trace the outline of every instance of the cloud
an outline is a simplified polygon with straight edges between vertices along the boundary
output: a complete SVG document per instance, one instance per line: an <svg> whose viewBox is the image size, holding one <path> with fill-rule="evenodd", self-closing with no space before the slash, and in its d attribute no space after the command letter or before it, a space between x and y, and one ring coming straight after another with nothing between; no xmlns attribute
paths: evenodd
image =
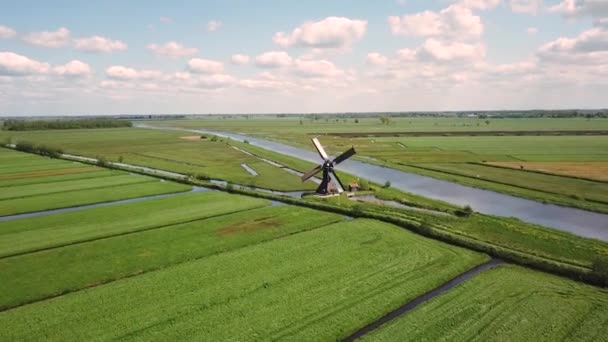
<svg viewBox="0 0 608 342"><path fill-rule="evenodd" d="M213 75L208 75L200 77L199 79L195 81L194 86L201 88L214 89L226 87L236 83L238 81L234 77L224 74L215 74Z"/></svg>
<svg viewBox="0 0 608 342"><path fill-rule="evenodd" d="M462 6L470 9L487 10L496 8L502 1L503 0L460 0L462 1L458 1L458 4Z"/></svg>
<svg viewBox="0 0 608 342"><path fill-rule="evenodd" d="M250 59L251 58L247 55L239 54L235 54L231 56L231 60L232 64L237 65L245 65L249 63Z"/></svg>
<svg viewBox="0 0 608 342"><path fill-rule="evenodd" d="M368 64L377 66L378 65L384 65L387 63L388 59L383 55L379 53L375 52L371 53L368 53L367 56L366 61Z"/></svg>
<svg viewBox="0 0 608 342"><path fill-rule="evenodd" d="M13 37L16 35L16 31L10 27L0 25L0 39L8 39Z"/></svg>
<svg viewBox="0 0 608 342"><path fill-rule="evenodd" d="M164 56L173 58L186 57L194 55L198 53L198 49L185 47L177 42L172 41L161 45L154 44L150 44L146 47L155 54L159 56Z"/></svg>
<svg viewBox="0 0 608 342"><path fill-rule="evenodd" d="M297 75L305 77L313 77L328 78L337 77L343 75L344 73L342 70L335 66L335 64L329 61L325 60L298 60L300 59L294 61L293 68L293 72Z"/></svg>
<svg viewBox="0 0 608 342"><path fill-rule="evenodd" d="M120 80L124 81L129 80L141 80L158 79L163 76L162 72L155 70L139 70L123 66L112 66L106 69L106 75L110 78L116 80Z"/></svg>
<svg viewBox="0 0 608 342"><path fill-rule="evenodd" d="M458 42L444 42L429 37L425 42L422 47L417 53L423 57L427 57L437 61L470 60L480 60L484 58L486 53L484 45L478 44L469 44Z"/></svg>
<svg viewBox="0 0 608 342"><path fill-rule="evenodd" d="M456 4L443 9L439 13L431 11L426 11L410 15L405 15L401 17L391 15L388 19L389 25L393 34L400 35L442 37L460 40L460 39L475 38L479 37L483 32L483 25L479 16L474 15L470 9Z"/></svg>
<svg viewBox="0 0 608 342"><path fill-rule="evenodd" d="M219 74L223 73L224 68L223 63L211 60L204 59L198 58L192 58L188 63L188 68L191 72L195 73L212 74Z"/></svg>
<svg viewBox="0 0 608 342"><path fill-rule="evenodd" d="M99 36L93 36L91 37L74 39L74 45L75 49L86 52L97 53L110 53L116 51L122 51L127 50L128 46L123 42L119 40L111 40L111 39Z"/></svg>
<svg viewBox="0 0 608 342"><path fill-rule="evenodd" d="M402 49L398 50L397 55L400 60L411 61L415 60L417 58L418 52L414 49L404 48L406 49Z"/></svg>
<svg viewBox="0 0 608 342"><path fill-rule="evenodd" d="M24 37L24 41L30 44L45 47L56 48L64 46L68 44L70 39L70 31L64 27L60 27L57 31L50 31L34 32L29 34Z"/></svg>
<svg viewBox="0 0 608 342"><path fill-rule="evenodd" d="M77 60L73 60L63 65L54 67L53 72L58 75L68 77L85 77L91 75L92 71L91 67L87 64Z"/></svg>
<svg viewBox="0 0 608 342"><path fill-rule="evenodd" d="M164 24L169 24L173 23L173 19L169 17L163 16L159 18L159 21Z"/></svg>
<svg viewBox="0 0 608 342"><path fill-rule="evenodd" d="M509 0L509 4L512 11L518 13L533 14L537 14L543 5L543 0Z"/></svg>
<svg viewBox="0 0 608 342"><path fill-rule="evenodd" d="M47 63L40 62L12 52L0 52L0 75L11 76L21 76L43 74L49 73L50 65Z"/></svg>
<svg viewBox="0 0 608 342"><path fill-rule="evenodd" d="M274 34L273 41L281 47L289 47L293 46L302 47L325 48L342 48L350 46L356 41L362 38L366 31L367 27L367 21L351 19L343 17L328 17L322 20L314 22L307 22L296 28L291 33L279 32Z"/></svg>
<svg viewBox="0 0 608 342"><path fill-rule="evenodd" d="M575 67L596 66L601 65L608 66L608 30L601 27L595 27L583 32L574 38L561 37L553 41L547 43L540 47L537 54L540 60L550 63L575 66Z"/></svg>
<svg viewBox="0 0 608 342"><path fill-rule="evenodd" d="M212 20L207 23L207 30L210 32L214 32L218 30L222 25L222 21Z"/></svg>
<svg viewBox="0 0 608 342"><path fill-rule="evenodd" d="M526 28L528 29L526 30L528 34L533 35L537 34L539 31L540 30L536 27L528 27L530 28Z"/></svg>
<svg viewBox="0 0 608 342"><path fill-rule="evenodd" d="M608 17L608 1L602 0L564 0L556 5L550 7L549 11L563 15L565 17L574 18L579 17L590 16L596 18Z"/></svg>
<svg viewBox="0 0 608 342"><path fill-rule="evenodd" d="M258 67L269 68L275 68L288 66L292 64L293 60L286 52L280 51L270 51L257 56L255 60Z"/></svg>

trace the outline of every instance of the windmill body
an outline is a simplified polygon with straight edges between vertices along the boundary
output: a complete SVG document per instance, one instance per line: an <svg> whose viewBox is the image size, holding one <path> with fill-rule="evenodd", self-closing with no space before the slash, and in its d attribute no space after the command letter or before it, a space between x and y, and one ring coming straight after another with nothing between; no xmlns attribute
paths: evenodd
<svg viewBox="0 0 608 342"><path fill-rule="evenodd" d="M342 183L334 171L334 167L349 158L357 152L352 147L333 160L330 160L327 154L317 138L313 138L312 141L319 154L323 160L321 164L302 176L302 181L309 179L322 171L322 180L315 193L322 195L326 195L343 192L344 188Z"/></svg>

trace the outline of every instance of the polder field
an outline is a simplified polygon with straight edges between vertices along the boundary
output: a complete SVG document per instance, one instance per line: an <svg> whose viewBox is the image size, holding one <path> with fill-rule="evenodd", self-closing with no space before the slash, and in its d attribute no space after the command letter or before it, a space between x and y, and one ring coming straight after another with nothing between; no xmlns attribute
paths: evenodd
<svg viewBox="0 0 608 342"><path fill-rule="evenodd" d="M9 215L63 208L148 196L188 191L193 187L187 185L165 182L155 178L113 170L109 170L90 165L43 157L0 148L0 217Z"/></svg>
<svg viewBox="0 0 608 342"><path fill-rule="evenodd" d="M313 181L302 183L297 175L290 173L279 166L271 164L234 147L224 140L211 137L201 138L201 134L164 130L152 130L137 128L116 128L114 129L82 129L26 131L14 132L0 131L0 140L9 139L15 142L28 142L60 148L67 153L94 158L104 158L110 161L119 161L133 165L140 165L168 171L195 175L200 178L222 180L237 184L284 191L313 190L317 187ZM254 171L255 175L247 171L243 164Z"/></svg>
<svg viewBox="0 0 608 342"><path fill-rule="evenodd" d="M301 185L299 177L259 157L305 172L312 164L246 144L186 132L124 128L0 132L1 137L58 147L67 153L203 176L174 182L168 177L160 178L92 165L0 148L0 209L13 208L0 219L0 341L43 340L193 340L216 341L297 340L346 340L365 327L377 324L362 340L577 340L598 341L607 340L608 290L590 284L592 276L607 270L608 244L513 219L470 213L463 217L455 214L463 208L373 184L367 194L409 206L405 208L356 201L345 196L300 199L213 184L207 178L288 191L315 188L315 183ZM345 149L323 136L321 140L336 152ZM477 145L477 154L485 146L497 150L502 146L485 143ZM256 177L246 172L241 163L259 172ZM374 141L400 139L409 137L374 137ZM453 284L440 293L433 292L452 280ZM181 125L198 125L198 121L183 121ZM300 133L295 133L292 143L297 145ZM71 211L43 211L69 207ZM7 215L32 213L32 217ZM156 192L145 190L154 183ZM302 145L310 136L303 134ZM392 321L382 318L394 314Z"/></svg>
<svg viewBox="0 0 608 342"><path fill-rule="evenodd" d="M480 119L476 118L390 118L389 124L382 124L378 118L349 118L277 117L269 116L262 119L228 118L170 121L162 121L161 125L190 128L204 128L242 133L278 141L311 150L310 138L318 135L330 153L338 153L353 145L357 151L359 160L476 187L546 202L601 212L608 212L608 187L606 176L608 169L608 119L562 118Z"/></svg>

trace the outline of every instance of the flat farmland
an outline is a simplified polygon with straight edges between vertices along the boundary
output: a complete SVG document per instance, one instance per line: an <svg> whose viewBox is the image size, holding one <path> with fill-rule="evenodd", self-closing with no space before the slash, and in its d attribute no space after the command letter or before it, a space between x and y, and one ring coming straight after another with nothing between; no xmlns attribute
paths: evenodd
<svg viewBox="0 0 608 342"><path fill-rule="evenodd" d="M248 155L234 148L222 139L201 139L199 135L192 135L192 133L163 130L153 130L133 128L121 128L117 129L95 129L10 132L11 140L16 141L24 141L57 147L69 153L93 158L102 157L112 161L121 161L125 163L150 167L174 172L192 174L207 178L224 180L233 183L283 191L310 190L317 187L312 181L302 183L298 177L278 167L268 164L253 156ZM255 171L258 175L249 174L242 164L246 164ZM0 131L0 139L10 133Z"/></svg>
<svg viewBox="0 0 608 342"><path fill-rule="evenodd" d="M502 266L495 269L484 272L412 311L362 339L368 341L393 341L397 340L434 341L441 340L494 341L556 341L560 340L575 341L608 341L608 291L569 280L514 266Z"/></svg>
<svg viewBox="0 0 608 342"><path fill-rule="evenodd" d="M539 171L539 172L578 177L579 177L604 181L608 181L608 162L602 161L598 162L590 161L582 163L578 162L531 162L522 161L518 162L493 162L489 164L518 169L522 167L528 170Z"/></svg>
<svg viewBox="0 0 608 342"><path fill-rule="evenodd" d="M0 309L11 307L127 277L185 262L268 240L323 226L343 220L343 216L297 207L282 206L248 209L234 213L172 225L161 225L155 228L124 235L120 235L18 256L0 259L0 267L5 279L0 285ZM85 221L87 216L96 215L95 211L82 211L81 216ZM97 228L102 231L108 226L101 223ZM172 197L172 201L179 202L180 198ZM200 201L200 207L205 206L205 201ZM17 227L20 222L13 222ZM237 196L233 200L240 200Z"/></svg>
<svg viewBox="0 0 608 342"><path fill-rule="evenodd" d="M227 340L268 339L325 340L341 338L404 303L487 259L482 255L420 237L391 225L369 220L352 220L199 259L92 288L5 311L0 313L0 338L4 340L44 339L49 340L98 339L147 340L158 338L170 339Z"/></svg>
<svg viewBox="0 0 608 342"><path fill-rule="evenodd" d="M0 216L47 210L153 195L186 191L192 188L186 185L161 181L155 178L116 171L111 171L93 166L61 160L51 159L43 157L5 149L0 149L0 158L2 162L0 169Z"/></svg>
<svg viewBox="0 0 608 342"><path fill-rule="evenodd" d="M268 205L269 201L248 197L237 196L219 192L209 192L205 193L190 193L177 196L177 201L170 197L120 205L81 210L72 212L4 222L0 222L0 256L9 256L64 246L76 243L98 239L197 220L210 217Z"/></svg>

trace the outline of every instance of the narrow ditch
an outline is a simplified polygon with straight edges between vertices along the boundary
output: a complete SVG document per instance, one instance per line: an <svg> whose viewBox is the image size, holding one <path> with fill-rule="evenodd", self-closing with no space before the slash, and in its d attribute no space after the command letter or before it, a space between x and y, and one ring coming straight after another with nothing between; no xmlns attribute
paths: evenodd
<svg viewBox="0 0 608 342"><path fill-rule="evenodd" d="M504 264L506 263L499 259L494 258L489 261L479 265L459 275L440 286L408 302L377 320L365 326L342 340L344 342L354 341L379 328L383 325L405 315L420 305L425 303L455 287L468 280L477 274Z"/></svg>

